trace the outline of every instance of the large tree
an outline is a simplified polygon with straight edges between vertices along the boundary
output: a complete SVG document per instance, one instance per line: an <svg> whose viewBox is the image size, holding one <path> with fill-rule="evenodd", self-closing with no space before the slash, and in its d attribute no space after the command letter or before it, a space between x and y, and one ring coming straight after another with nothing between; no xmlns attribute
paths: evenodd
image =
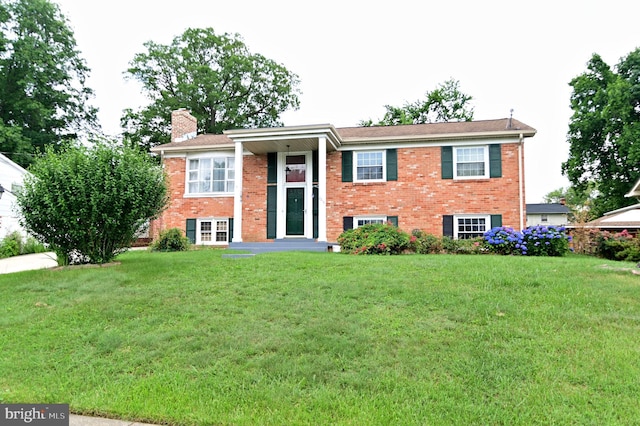
<svg viewBox="0 0 640 426"><path fill-rule="evenodd" d="M73 33L57 5L46 0L0 0L0 150L19 164L26 166L33 160L33 154L42 151L46 145L58 146L62 141L76 139L81 131L97 129L96 109L88 105L93 93L85 84L89 71L77 48Z"/></svg>
<svg viewBox="0 0 640 426"><path fill-rule="evenodd" d="M151 103L137 111L128 108L121 120L125 136L130 142L147 148L170 140L169 128L171 111L187 107L198 120L199 132L210 133L220 133L224 130L233 128L277 126L282 125L279 114L291 108L297 109L299 105L298 77L283 66L259 54L251 53L238 34L216 35L213 29L188 29L168 46L150 41L144 44L147 51L135 55L127 72L128 77L138 80Z"/></svg>
<svg viewBox="0 0 640 426"><path fill-rule="evenodd" d="M26 177L23 190L16 195L22 218L22 223L27 231L56 251L59 263L108 263L119 253L130 247L137 235L150 220L158 216L168 201L165 175L161 167L155 163L149 155L133 148L120 146L108 141L95 141L90 148L80 145L63 147L56 153L50 146L45 156L38 157L30 168L30 174Z"/></svg>
<svg viewBox="0 0 640 426"><path fill-rule="evenodd" d="M573 113L569 124L568 141L570 145L569 157L562 165L562 171L569 179L578 191L587 191L590 185L594 185L597 192L591 208L592 216L599 216L606 212L632 204L637 201L624 197L640 176L640 96L640 48L621 58L614 70L595 53L587 64L587 71L573 79L569 84L573 89L571 97L571 106Z"/></svg>
<svg viewBox="0 0 640 426"><path fill-rule="evenodd" d="M401 107L385 105L386 112L383 118L376 123L370 119L361 121L358 125L365 126L377 125L384 126L408 124L416 124L453 121L471 121L473 118L473 109L469 103L473 98L459 90L459 81L451 79L439 85L435 90L426 92L424 100L418 100L412 103L406 103Z"/></svg>

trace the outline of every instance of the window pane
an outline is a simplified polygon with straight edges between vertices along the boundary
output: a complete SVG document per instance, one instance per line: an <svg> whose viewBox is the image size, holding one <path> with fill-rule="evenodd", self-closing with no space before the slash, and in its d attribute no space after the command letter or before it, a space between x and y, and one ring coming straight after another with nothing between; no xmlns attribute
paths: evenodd
<svg viewBox="0 0 640 426"><path fill-rule="evenodd" d="M233 192L234 168L234 157L212 157L210 158L202 158L190 160L188 164L189 168L187 173L188 181L188 189L189 193Z"/></svg>
<svg viewBox="0 0 640 426"><path fill-rule="evenodd" d="M357 171L356 178L358 180L383 180L383 156L382 152L364 152L362 153L356 153L356 166Z"/></svg>
<svg viewBox="0 0 640 426"><path fill-rule="evenodd" d="M486 218L457 218L457 225L458 233L457 235L458 239L469 239L478 237L482 237L486 231Z"/></svg>
<svg viewBox="0 0 640 426"><path fill-rule="evenodd" d="M485 176L485 147L470 147L468 148L456 148L456 177L462 177Z"/></svg>
<svg viewBox="0 0 640 426"><path fill-rule="evenodd" d="M296 155L294 156L287 156L286 159L285 172L286 182L305 182L306 176L306 157L303 155Z"/></svg>
<svg viewBox="0 0 640 426"><path fill-rule="evenodd" d="M228 241L227 234L228 236L227 230L228 232L228 222L224 221L217 221L216 224L216 242L226 242Z"/></svg>
<svg viewBox="0 0 640 426"><path fill-rule="evenodd" d="M211 241L212 237L212 223L209 221L204 221L200 223L200 237L201 241L206 242L207 242Z"/></svg>

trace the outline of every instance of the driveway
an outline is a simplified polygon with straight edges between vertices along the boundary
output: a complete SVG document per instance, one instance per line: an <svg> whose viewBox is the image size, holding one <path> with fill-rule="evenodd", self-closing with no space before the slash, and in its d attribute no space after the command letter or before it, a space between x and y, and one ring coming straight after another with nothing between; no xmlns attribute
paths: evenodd
<svg viewBox="0 0 640 426"><path fill-rule="evenodd" d="M53 252L46 252L44 253L40 253L18 256L2 259L0 259L0 274L5 274L29 270L52 268L58 266L56 254Z"/></svg>

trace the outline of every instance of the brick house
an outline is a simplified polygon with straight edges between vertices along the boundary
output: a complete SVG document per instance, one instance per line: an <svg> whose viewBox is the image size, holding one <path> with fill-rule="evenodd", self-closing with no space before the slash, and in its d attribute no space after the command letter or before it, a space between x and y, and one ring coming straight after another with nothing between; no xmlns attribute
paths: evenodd
<svg viewBox="0 0 640 426"><path fill-rule="evenodd" d="M160 218L152 224L152 235L166 228L179 227L196 244L227 245L231 242L265 242L282 239L304 238L322 242L335 242L343 230L374 222L391 222L407 232L418 228L435 235L449 235L455 238L468 238L480 235L493 226L503 225L521 229L525 227L524 139L535 135L536 130L514 119L505 119L379 127L336 128L330 124L229 130L221 134L197 134L197 122L185 109L172 112L172 142L152 148L152 152L160 155L170 183L170 205Z"/></svg>

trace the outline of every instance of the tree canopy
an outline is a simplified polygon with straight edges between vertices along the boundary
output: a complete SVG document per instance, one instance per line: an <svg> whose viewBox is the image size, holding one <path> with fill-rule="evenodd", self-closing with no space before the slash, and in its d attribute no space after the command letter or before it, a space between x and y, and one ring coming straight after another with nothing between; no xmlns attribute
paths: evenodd
<svg viewBox="0 0 640 426"><path fill-rule="evenodd" d="M635 199L624 198L640 175L640 94L640 49L636 49L621 59L613 70L599 55L595 53L587 64L587 71L571 80L570 85L573 89L571 97L571 106L573 113L569 124L568 141L570 145L569 157L562 165L562 171L579 192L588 191L592 184L597 191L591 209L592 216L599 216L607 212L635 203Z"/></svg>
<svg viewBox="0 0 640 426"><path fill-rule="evenodd" d="M121 119L125 138L134 144L148 148L169 141L171 111L185 107L198 119L199 133L221 133L225 130L234 128L280 126L280 114L291 108L299 108L298 76L288 70L282 65L259 54L251 53L239 35L226 34L216 35L212 28L201 29L187 29L182 35L175 37L170 45L163 45L150 41L144 44L146 52L135 55L126 73L127 77L140 81L143 91L152 103L136 111L129 108Z"/></svg>
<svg viewBox="0 0 640 426"><path fill-rule="evenodd" d="M439 85L434 91L426 92L424 100L418 100L412 103L407 103L402 107L398 107L385 105L386 112L383 118L376 123L370 119L361 121L358 125L365 126L370 126L375 125L386 126L408 124L416 124L455 121L471 121L473 118L473 108L468 104L473 98L460 91L459 86L459 81L451 79Z"/></svg>
<svg viewBox="0 0 640 426"><path fill-rule="evenodd" d="M49 146L45 156L37 158L30 168L30 174L25 178L24 187L16 196L22 216L22 223L27 231L56 251L60 263L108 263L119 253L131 246L138 232L152 219L158 217L168 201L166 179L162 169L149 155L131 147L123 147L107 141L95 141L90 148L80 145L64 147L56 152Z"/></svg>
<svg viewBox="0 0 640 426"><path fill-rule="evenodd" d="M77 139L79 132L97 129L96 109L88 104L94 92L85 86L89 71L77 48L73 33L57 5L47 0L0 0L0 151L7 154L16 163L26 166L33 160L33 154L40 152L48 145L59 146L63 141Z"/></svg>

